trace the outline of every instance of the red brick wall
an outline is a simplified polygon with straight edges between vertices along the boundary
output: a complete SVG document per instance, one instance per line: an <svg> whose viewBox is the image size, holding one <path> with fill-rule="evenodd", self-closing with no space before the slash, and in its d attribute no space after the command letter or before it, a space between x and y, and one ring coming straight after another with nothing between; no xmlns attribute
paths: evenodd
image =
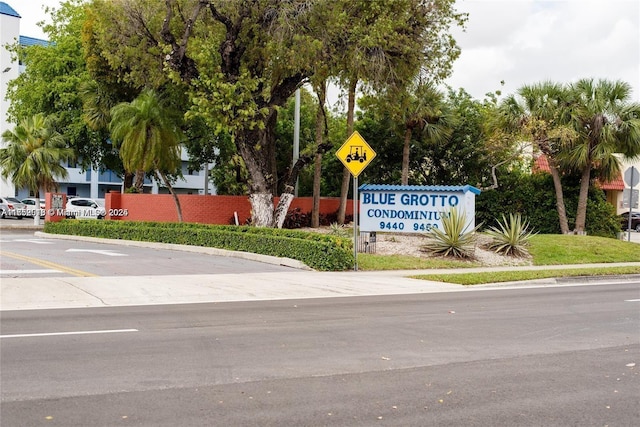
<svg viewBox="0 0 640 427"><path fill-rule="evenodd" d="M177 213L173 197L168 194L132 194L108 193L105 197L105 207L107 211L107 219L137 221L178 222ZM244 224L251 216L251 207L247 196L179 195L184 222L216 224L234 224L234 212L237 212L239 224ZM320 212L326 214L336 213L339 206L339 198L320 198ZM294 198L289 210L299 208L304 213L311 212L313 200L310 196L301 198ZM347 215L353 215L353 205L350 199L347 205ZM273 203L277 203L277 197Z"/></svg>

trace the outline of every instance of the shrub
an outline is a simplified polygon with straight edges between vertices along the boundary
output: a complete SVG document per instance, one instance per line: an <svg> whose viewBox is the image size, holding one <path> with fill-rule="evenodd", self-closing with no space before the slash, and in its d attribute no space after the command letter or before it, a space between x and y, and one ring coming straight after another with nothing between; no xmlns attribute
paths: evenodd
<svg viewBox="0 0 640 427"><path fill-rule="evenodd" d="M489 248L497 253L505 255L524 256L528 256L528 251L526 248L529 244L529 239L536 234L529 230L529 221L523 220L520 213L514 214L510 213L508 222L504 215L502 215L502 222L498 221L498 227L492 226L487 230L487 234L492 237L492 241L489 245Z"/></svg>
<svg viewBox="0 0 640 427"><path fill-rule="evenodd" d="M497 189L484 191L476 197L476 223L491 223L502 215L507 215L511 212L519 212L528 219L531 227L541 234L560 234L560 229L552 178L550 174L544 173L536 173L532 174L513 172L499 176L499 185ZM614 207L607 203L604 191L592 185L589 192L586 225L587 234L592 235L615 238L620 230ZM579 190L579 176L566 175L562 177L564 200L570 229L574 228Z"/></svg>
<svg viewBox="0 0 640 427"><path fill-rule="evenodd" d="M598 190L594 191L590 191L591 196L587 201L586 226L586 231L588 235L595 236L616 238L621 229L619 218L616 214L616 210L611 204L607 202L604 193Z"/></svg>
<svg viewBox="0 0 640 427"><path fill-rule="evenodd" d="M303 213L300 208L295 208L288 212L283 223L283 228L288 229L311 227L312 213L310 212ZM338 214L337 212L327 214L321 213L319 215L319 225L323 226L327 226L337 222ZM353 215L345 215L345 223L347 224L353 220Z"/></svg>
<svg viewBox="0 0 640 427"><path fill-rule="evenodd" d="M338 224L337 222L334 222L330 224L330 230L329 234L342 237L348 237L350 233L347 229L345 229L343 225Z"/></svg>
<svg viewBox="0 0 640 427"><path fill-rule="evenodd" d="M303 213L300 208L295 208L295 209L288 211L285 217L283 224L283 228L289 229L293 229L306 227L310 227L311 223L311 213Z"/></svg>
<svg viewBox="0 0 640 427"><path fill-rule="evenodd" d="M476 232L479 226L475 227L467 232L466 217L465 213L460 213L458 209L454 208L447 213L443 213L442 221L443 231L437 228L433 228L426 234L427 240L423 248L435 254L446 256L452 256L458 258L472 258L475 252Z"/></svg>
<svg viewBox="0 0 640 427"><path fill-rule="evenodd" d="M242 226L195 224L191 223L166 223L98 220L64 220L56 223L50 222L45 224L44 231L48 233L89 236L104 238L192 245L247 252L296 259L315 269L327 271L344 270L354 267L354 260L352 250L353 246L350 239L337 236L300 231Z"/></svg>
<svg viewBox="0 0 640 427"><path fill-rule="evenodd" d="M500 176L499 181L500 186L496 189L484 191L476 197L476 223L493 224L496 218L501 218L502 215L508 216L509 212L519 212L528 218L531 227L543 234L560 234L560 228L552 179L550 174L536 173L531 175L514 172L515 173ZM565 194L568 213L570 217L574 211L571 204L571 198Z"/></svg>

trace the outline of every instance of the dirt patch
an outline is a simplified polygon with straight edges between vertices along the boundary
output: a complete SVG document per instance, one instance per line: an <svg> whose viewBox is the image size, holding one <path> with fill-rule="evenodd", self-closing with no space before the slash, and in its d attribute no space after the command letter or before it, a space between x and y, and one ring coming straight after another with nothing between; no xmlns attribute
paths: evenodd
<svg viewBox="0 0 640 427"><path fill-rule="evenodd" d="M438 256L433 255L423 249L426 239L424 235L417 234L385 233L377 233L375 245L375 254L380 255L405 255L420 258L437 258ZM523 265L531 265L531 259L500 255L486 248L491 240L489 236L479 233L474 253L474 260L486 266L497 266L508 265L512 266ZM330 227L322 227L317 229L307 228L305 231L329 233L334 232ZM352 228L345 226L340 230L347 237L352 237L353 233Z"/></svg>

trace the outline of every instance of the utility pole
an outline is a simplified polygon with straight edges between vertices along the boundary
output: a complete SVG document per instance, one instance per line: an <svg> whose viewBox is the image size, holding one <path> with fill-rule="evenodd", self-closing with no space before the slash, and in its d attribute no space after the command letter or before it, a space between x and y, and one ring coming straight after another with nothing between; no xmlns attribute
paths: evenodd
<svg viewBox="0 0 640 427"><path fill-rule="evenodd" d="M298 88L295 93L295 101L294 124L293 154L292 166L295 164L299 157L299 144L300 122L300 88ZM297 197L298 195L298 179L297 177L294 192L294 196Z"/></svg>

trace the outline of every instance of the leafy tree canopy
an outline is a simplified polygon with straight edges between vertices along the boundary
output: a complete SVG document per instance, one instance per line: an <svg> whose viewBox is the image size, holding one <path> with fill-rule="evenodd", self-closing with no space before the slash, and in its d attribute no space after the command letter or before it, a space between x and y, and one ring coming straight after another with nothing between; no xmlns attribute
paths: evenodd
<svg viewBox="0 0 640 427"><path fill-rule="evenodd" d="M12 49L25 66L25 70L15 79L9 82L7 96L11 103L8 113L9 120L16 123L37 113L47 116L54 129L64 136L67 142L76 152L83 167L105 165L110 168L118 169L119 160L113 156L105 134L91 130L82 118L82 103L77 89L81 83L90 80L86 68L80 35L86 16L81 0L68 0L61 3L61 7L55 11L51 11L52 23L43 28L49 39L49 45L35 45L24 47L15 44Z"/></svg>
<svg viewBox="0 0 640 427"><path fill-rule="evenodd" d="M453 12L451 0L398 0L382 2L354 1L295 0L288 2L273 0L240 1L146 0L110 2L95 0L91 6L97 10L91 36L92 50L125 82L135 87L155 87L165 84L166 77L189 91L191 106L186 118L201 117L218 133L229 132L249 174L248 184L255 215L261 218L255 223L265 225L269 222L265 202L277 189L276 138L275 129L278 111L298 87L321 72L326 78L331 73L338 74L339 62L351 57L354 70L365 63L371 65L357 74L369 80L387 81L396 76L403 78L419 69L425 58L439 58L447 63L453 56L435 54L441 50L436 44L443 40L442 32L456 16ZM455 43L444 43L450 53L455 51Z"/></svg>

